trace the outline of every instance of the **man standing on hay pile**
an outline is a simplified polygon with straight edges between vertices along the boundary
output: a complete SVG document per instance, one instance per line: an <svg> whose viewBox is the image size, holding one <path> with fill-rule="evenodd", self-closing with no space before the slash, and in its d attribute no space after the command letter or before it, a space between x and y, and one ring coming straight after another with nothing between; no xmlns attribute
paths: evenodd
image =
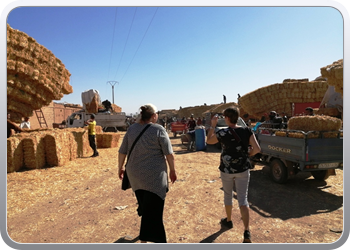
<svg viewBox="0 0 350 250"><path fill-rule="evenodd" d="M90 115L90 119L85 122L89 127L88 128L88 135L90 147L92 148L94 153L93 154L91 157L95 157L99 156L99 154L97 150L96 139L96 125L95 116L96 115L92 114Z"/></svg>

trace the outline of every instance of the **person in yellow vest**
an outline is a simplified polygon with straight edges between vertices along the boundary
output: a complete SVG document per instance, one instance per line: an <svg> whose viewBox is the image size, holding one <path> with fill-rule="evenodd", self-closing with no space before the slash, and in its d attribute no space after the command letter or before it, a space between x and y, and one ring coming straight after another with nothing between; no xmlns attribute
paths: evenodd
<svg viewBox="0 0 350 250"><path fill-rule="evenodd" d="M93 114L91 114L90 117L91 118L84 123L88 125L88 137L90 146L93 150L94 153L93 154L91 157L95 157L100 155L99 154L97 150L96 139L96 126L95 115Z"/></svg>

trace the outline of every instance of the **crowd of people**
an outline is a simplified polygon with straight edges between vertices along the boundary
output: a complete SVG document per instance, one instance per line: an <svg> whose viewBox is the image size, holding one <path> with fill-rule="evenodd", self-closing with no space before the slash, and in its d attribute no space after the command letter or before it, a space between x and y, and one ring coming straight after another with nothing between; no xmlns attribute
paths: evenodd
<svg viewBox="0 0 350 250"><path fill-rule="evenodd" d="M139 240L143 243L151 242L158 243L167 243L163 218L165 199L169 189L169 177L171 183L175 183L177 176L174 153L167 129L167 125L176 120L172 119L159 119L159 113L153 104L147 104L140 107L140 114L130 125L123 139L118 152L118 176L122 180L127 176L138 203L137 213L141 218ZM242 127L237 125L240 114L238 109L234 107L225 109L223 114L227 127L215 132L219 117L213 116L206 140L207 144L221 143L222 147L219 169L224 195L224 202L226 217L220 220L221 226L227 229L233 228L232 218L233 202L233 190L236 190L239 209L244 228L243 237L243 243L251 243L251 235L249 227L249 214L248 191L250 176L250 171L253 167L249 158L259 153L261 149L250 126ZM92 115L86 123L89 127L89 141L94 153L92 157L98 156L95 139L96 116ZM205 118L196 118L192 114L187 120L184 116L180 122L186 124L189 132L194 131L196 126L205 124ZM275 123L277 119L280 124L287 123L287 116L282 112L280 116L275 111L271 111L263 123ZM8 115L8 138L12 129L19 132L31 126L27 117L19 126L10 121L10 115ZM308 115L313 115L313 108L307 108Z"/></svg>
<svg viewBox="0 0 350 250"><path fill-rule="evenodd" d="M135 194L138 203L137 214L141 217L141 221L139 238L142 243L152 242L159 243L166 243L166 234L163 222L164 204L169 187L168 175L170 179L173 184L177 179L174 154L170 140L164 124L159 124L158 112L155 106L151 104L141 106L141 112L135 123L130 126L124 137L119 150L118 161L118 174L120 179L128 178L132 189ZM251 243L249 227L249 205L247 199L251 165L250 156L260 152L260 148L250 128L237 126L237 120L239 116L239 109L229 108L224 111L224 115L228 128L214 132L218 117L214 116L211 121L211 125L207 139L208 145L220 142L224 145L220 158L220 164L219 169L221 176L224 193L224 199L226 218L220 220L221 225L228 230L232 228L232 192L234 185L237 191L239 205L244 226L243 243ZM198 124L198 120L192 114L189 119L183 119L179 122L185 122L189 130L193 131ZM235 138L238 134L240 139ZM200 119L199 124L204 121Z"/></svg>

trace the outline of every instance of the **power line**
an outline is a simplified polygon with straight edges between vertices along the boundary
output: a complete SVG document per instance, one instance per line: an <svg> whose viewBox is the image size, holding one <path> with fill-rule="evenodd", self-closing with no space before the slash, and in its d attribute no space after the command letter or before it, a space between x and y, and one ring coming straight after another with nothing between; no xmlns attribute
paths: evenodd
<svg viewBox="0 0 350 250"><path fill-rule="evenodd" d="M136 6L134 13L134 14L131 25L130 26L126 41L125 42L124 47L122 53L122 55L119 62L116 73L114 77L114 79L116 78L120 65L121 62L124 54L125 50L129 37L131 29L133 25L134 20L136 15L137 8Z"/></svg>
<svg viewBox="0 0 350 250"><path fill-rule="evenodd" d="M115 33L115 29L117 16L117 12L118 8L116 7L115 15L114 26L113 30L112 43L111 48L110 59L109 63L108 78L109 78L110 69L111 65L112 54L113 50L114 39Z"/></svg>
<svg viewBox="0 0 350 250"><path fill-rule="evenodd" d="M123 76L119 82L121 82L126 74L128 70L136 55L136 54L138 51L147 33L150 26L151 25L156 14L158 9L158 6L147 28L145 34L144 34L142 39L133 57L126 70Z"/></svg>

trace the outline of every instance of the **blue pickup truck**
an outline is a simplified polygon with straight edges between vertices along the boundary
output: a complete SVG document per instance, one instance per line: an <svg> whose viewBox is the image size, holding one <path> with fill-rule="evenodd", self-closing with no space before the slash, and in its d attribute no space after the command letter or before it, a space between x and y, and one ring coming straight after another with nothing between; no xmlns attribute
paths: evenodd
<svg viewBox="0 0 350 250"><path fill-rule="evenodd" d="M253 163L259 163L270 166L270 172L272 180L278 183L285 183L289 176L295 175L299 172L310 172L315 179L320 180L326 180L330 175L335 174L335 169L343 169L343 131L329 131L319 132L311 131L307 132L273 129L268 129L260 127L255 131L257 140L261 148L261 153L257 155L252 159Z"/></svg>

